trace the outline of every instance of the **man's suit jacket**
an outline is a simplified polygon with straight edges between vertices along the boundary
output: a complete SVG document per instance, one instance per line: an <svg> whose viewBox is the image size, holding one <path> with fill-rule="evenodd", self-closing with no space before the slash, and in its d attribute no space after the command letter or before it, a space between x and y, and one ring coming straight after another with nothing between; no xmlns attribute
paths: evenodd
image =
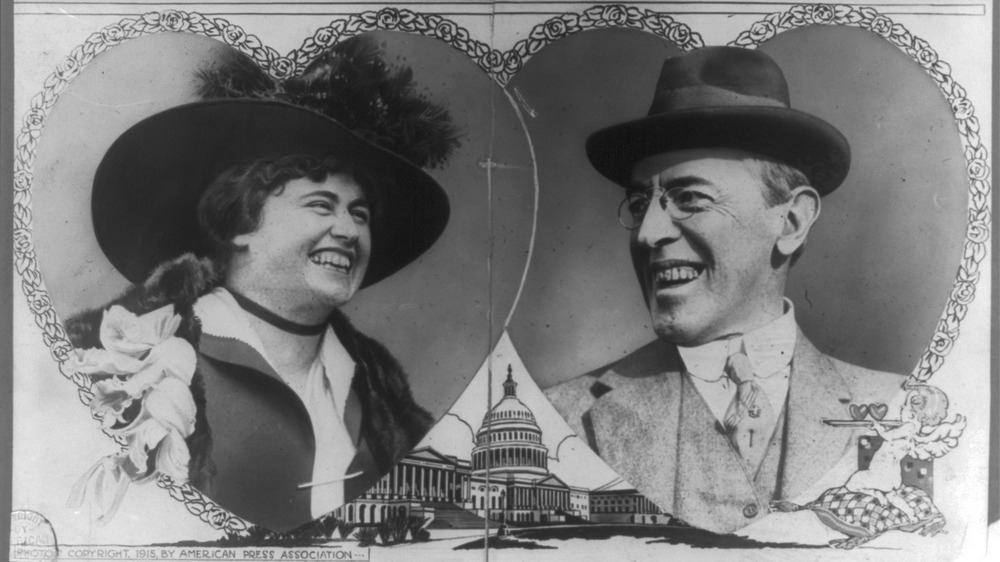
<svg viewBox="0 0 1000 562"><path fill-rule="evenodd" d="M619 361L546 390L546 396L575 431L623 478L664 510L693 525L718 532L730 532L754 522L768 513L768 500L795 498L811 488L827 471L855 449L859 431L825 425L822 419L848 419L848 404L886 402L900 389L904 377L863 369L822 354L799 331L791 368L788 398L759 472L750 475L744 468L717 421L687 377L677 347L661 340L654 341Z"/></svg>

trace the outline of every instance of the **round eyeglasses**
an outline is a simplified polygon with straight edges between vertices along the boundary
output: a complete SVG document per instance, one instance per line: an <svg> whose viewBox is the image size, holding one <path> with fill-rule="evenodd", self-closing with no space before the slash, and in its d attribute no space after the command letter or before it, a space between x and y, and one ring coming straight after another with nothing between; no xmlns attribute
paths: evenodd
<svg viewBox="0 0 1000 562"><path fill-rule="evenodd" d="M659 186L642 191L636 191L628 194L621 202L618 209L618 218L621 225L627 229L632 230L640 227L652 201L655 197L661 209L666 211L673 220L685 220L701 209L697 203L692 201L692 195L685 190L665 190Z"/></svg>

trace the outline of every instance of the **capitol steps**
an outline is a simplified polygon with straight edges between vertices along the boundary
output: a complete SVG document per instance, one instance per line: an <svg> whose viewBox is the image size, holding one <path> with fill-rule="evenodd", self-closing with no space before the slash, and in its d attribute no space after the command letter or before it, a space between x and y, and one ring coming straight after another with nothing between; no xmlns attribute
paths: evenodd
<svg viewBox="0 0 1000 562"><path fill-rule="evenodd" d="M446 502L421 502L426 507L431 507L435 509L434 520L429 527L431 529L483 529L485 524L484 519L452 503ZM489 521L490 528L495 528L499 526L499 522Z"/></svg>

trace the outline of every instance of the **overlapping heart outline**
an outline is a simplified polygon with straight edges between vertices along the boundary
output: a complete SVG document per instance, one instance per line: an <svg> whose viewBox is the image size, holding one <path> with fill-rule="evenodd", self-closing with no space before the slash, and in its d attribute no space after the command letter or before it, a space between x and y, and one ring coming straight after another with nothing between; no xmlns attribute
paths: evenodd
<svg viewBox="0 0 1000 562"><path fill-rule="evenodd" d="M164 32L185 32L215 38L251 57L275 78L292 76L328 47L351 36L372 31L398 31L433 37L466 54L503 88L529 58L550 43L585 30L606 27L634 29L658 35L686 51L705 45L700 35L665 13L619 4L593 6L581 12L561 14L533 27L527 36L505 53L471 37L468 31L445 17L389 7L332 21L284 56L241 28L221 18L211 18L198 13L169 10L151 12L107 26L73 49L44 81L43 90L31 99L15 144L14 175L14 262L30 309L54 360L59 364L60 372L77 386L80 400L88 405L93 397L89 376L67 371L66 362L72 347L49 298L37 264L31 232L31 190L36 147L47 116L65 88L93 58L109 48L137 37ZM979 135L979 121L964 88L953 79L950 67L927 42L871 7L806 3L763 17L729 44L752 49L783 31L811 25L836 25L862 28L884 38L919 63L935 81L952 108L963 147L969 181L969 213L962 258L953 287L934 334L910 376L911 382L926 382L943 364L958 337L960 325L975 294L988 243L991 212L989 155ZM230 536L246 536L254 525L232 514L189 485L178 486L162 475L156 483L203 521Z"/></svg>

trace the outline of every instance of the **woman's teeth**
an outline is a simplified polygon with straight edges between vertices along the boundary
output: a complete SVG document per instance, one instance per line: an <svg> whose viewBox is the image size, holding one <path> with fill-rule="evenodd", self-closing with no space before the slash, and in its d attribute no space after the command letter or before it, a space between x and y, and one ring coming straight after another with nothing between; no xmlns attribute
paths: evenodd
<svg viewBox="0 0 1000 562"><path fill-rule="evenodd" d="M346 271L350 270L351 265L351 261L348 257L336 252L322 252L310 256L310 260L314 263L321 266Z"/></svg>

